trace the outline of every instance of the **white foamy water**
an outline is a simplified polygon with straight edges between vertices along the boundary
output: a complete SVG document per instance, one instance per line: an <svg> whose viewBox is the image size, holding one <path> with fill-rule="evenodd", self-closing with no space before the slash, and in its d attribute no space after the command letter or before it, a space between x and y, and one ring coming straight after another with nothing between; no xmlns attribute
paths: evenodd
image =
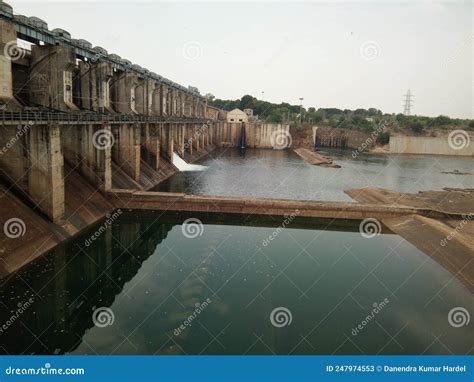
<svg viewBox="0 0 474 382"><path fill-rule="evenodd" d="M207 169L209 167L199 165L189 164L180 157L177 153L173 152L173 165L178 168L179 172L190 171L203 171Z"/></svg>

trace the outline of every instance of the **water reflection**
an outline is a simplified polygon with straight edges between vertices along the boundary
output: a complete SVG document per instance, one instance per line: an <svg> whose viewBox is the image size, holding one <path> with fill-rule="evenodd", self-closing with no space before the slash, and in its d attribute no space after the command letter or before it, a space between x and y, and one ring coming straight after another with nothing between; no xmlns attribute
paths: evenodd
<svg viewBox="0 0 474 382"><path fill-rule="evenodd" d="M455 353L467 353L471 347L468 328L451 328L447 321L447 313L452 306L468 306L473 302L470 293L438 264L395 235L384 234L368 241L359 234L357 222L340 221L334 222L295 218L290 227L274 235L282 220L272 217L250 219L241 216L206 215L194 216L204 223L201 236L190 239L183 235L182 224L189 215L152 213L124 213L89 246L83 245L94 229L1 282L1 322L6 322L19 308L18 304L33 300L0 335L1 353L18 354L287 354L318 354L345 353L354 354L379 352L393 354L446 353L446 347ZM373 304L386 298L391 301L377 317L377 322L370 323L354 338L350 333L372 308ZM292 324L281 328L271 325L270 314L276 307L287 307L292 313ZM97 328L92 321L93 312L100 307L110 308L114 315L114 325ZM263 244L269 235L275 236L268 246ZM433 343L433 335L442 336Z"/></svg>

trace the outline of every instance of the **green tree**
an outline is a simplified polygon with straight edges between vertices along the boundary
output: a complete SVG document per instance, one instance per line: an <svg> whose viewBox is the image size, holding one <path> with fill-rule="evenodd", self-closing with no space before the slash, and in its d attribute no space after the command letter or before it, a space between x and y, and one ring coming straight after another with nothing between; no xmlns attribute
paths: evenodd
<svg viewBox="0 0 474 382"><path fill-rule="evenodd" d="M247 108L253 109L255 108L255 104L254 100L256 100L255 98L250 95L244 95L241 99L239 103L239 107L242 111L243 110Z"/></svg>
<svg viewBox="0 0 474 382"><path fill-rule="evenodd" d="M423 130L425 128L425 124L421 121L420 120L416 120L412 122L411 121L409 128L416 134L420 134Z"/></svg>
<svg viewBox="0 0 474 382"><path fill-rule="evenodd" d="M432 120L432 126L441 126L448 125L451 123L451 119L450 118L446 116L440 115Z"/></svg>
<svg viewBox="0 0 474 382"><path fill-rule="evenodd" d="M282 118L281 114L276 113L272 113L272 114L265 118L265 121L269 123L281 123L283 122L283 118Z"/></svg>
<svg viewBox="0 0 474 382"><path fill-rule="evenodd" d="M381 132L377 137L377 142L382 145L385 145L389 143L390 137L390 133L388 132Z"/></svg>

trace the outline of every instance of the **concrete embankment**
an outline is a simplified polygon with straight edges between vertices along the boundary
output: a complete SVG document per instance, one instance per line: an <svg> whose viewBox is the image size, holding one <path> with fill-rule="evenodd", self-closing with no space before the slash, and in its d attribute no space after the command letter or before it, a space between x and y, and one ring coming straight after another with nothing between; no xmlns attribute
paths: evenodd
<svg viewBox="0 0 474 382"><path fill-rule="evenodd" d="M308 150L309 149L303 148L299 148L294 150L294 152L304 159L304 160L313 165L319 165L317 166L327 167L340 168L341 166L334 164L332 159L328 157L322 155L316 152Z"/></svg>
<svg viewBox="0 0 474 382"><path fill-rule="evenodd" d="M367 218L383 219L416 214L440 218L451 215L444 214L427 209L394 205L364 204L345 202L327 202L300 200L212 196L203 196L189 195L182 193L169 193L126 190L111 190L108 194L109 198L118 208L138 210L191 211L199 212L230 213L253 215L262 215L285 216L297 212L298 216L320 218L347 219L361 220Z"/></svg>
<svg viewBox="0 0 474 382"><path fill-rule="evenodd" d="M400 135L391 135L389 143L389 153L398 154L422 154L441 155L464 156L474 156L474 134L463 131L459 131L458 133L454 132L451 136L446 133L440 134L440 136L434 137L424 137Z"/></svg>
<svg viewBox="0 0 474 382"><path fill-rule="evenodd" d="M349 190L345 192L360 203L370 203L382 206L390 204L395 204L421 208L430 208L437 213L448 214L457 218L434 218L418 214L402 216L395 218L382 218L381 222L391 230L411 243L424 253L432 258L453 274L450 280L456 278L474 294L474 190L463 190L429 191L416 194L405 194L382 189L371 188L363 189Z"/></svg>

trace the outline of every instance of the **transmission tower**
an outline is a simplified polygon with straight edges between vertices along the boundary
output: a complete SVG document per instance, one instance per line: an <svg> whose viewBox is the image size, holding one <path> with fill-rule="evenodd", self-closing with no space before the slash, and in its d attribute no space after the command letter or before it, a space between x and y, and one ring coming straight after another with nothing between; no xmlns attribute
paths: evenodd
<svg viewBox="0 0 474 382"><path fill-rule="evenodd" d="M411 113L411 107L413 103L412 96L413 98L413 95L409 89L405 95L404 102L404 114L406 115L410 115Z"/></svg>

